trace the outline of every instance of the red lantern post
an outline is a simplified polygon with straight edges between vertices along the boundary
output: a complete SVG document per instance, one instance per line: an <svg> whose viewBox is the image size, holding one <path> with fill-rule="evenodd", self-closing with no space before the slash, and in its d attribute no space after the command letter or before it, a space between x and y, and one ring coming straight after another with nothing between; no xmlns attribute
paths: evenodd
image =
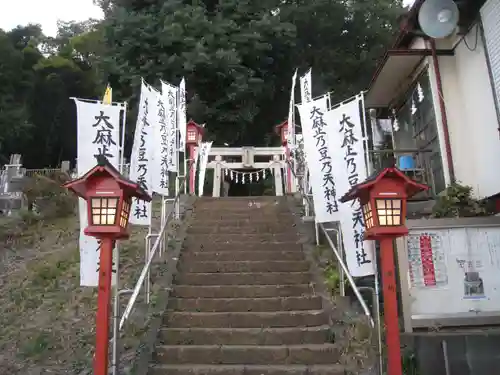
<svg viewBox="0 0 500 375"><path fill-rule="evenodd" d="M405 224L407 199L421 191L427 190L428 186L417 183L396 168L387 168L374 177L352 187L339 201L344 202L359 199L362 209L365 226L364 240L376 240L380 241L382 279L384 300L384 314L386 329L386 343L388 351L388 375L402 375L401 353L399 329L399 320L393 243L394 239L408 234L408 230Z"/></svg>
<svg viewBox="0 0 500 375"><path fill-rule="evenodd" d="M290 150L288 146L288 121L285 121L275 126L275 132L279 134L281 139L281 143L285 148L285 156L287 161L290 161ZM288 163L286 167L287 179L287 191L288 193L292 192L292 172Z"/></svg>
<svg viewBox="0 0 500 375"><path fill-rule="evenodd" d="M96 157L98 164L82 177L62 185L87 201L88 213L88 224L83 233L99 239L101 243L100 250L100 260L98 290L98 302L96 322L96 345L94 363L94 375L108 375L109 326L112 266L112 254L115 240L128 238L128 224L131 206L132 198L148 201L152 199L145 190L137 184L123 177L107 160L104 156L100 155Z"/></svg>
<svg viewBox="0 0 500 375"><path fill-rule="evenodd" d="M204 132L204 128L192 120L190 120L186 126L186 144L188 148L190 162L189 167L189 194L195 194L195 172L194 168L195 162L194 148L201 142Z"/></svg>

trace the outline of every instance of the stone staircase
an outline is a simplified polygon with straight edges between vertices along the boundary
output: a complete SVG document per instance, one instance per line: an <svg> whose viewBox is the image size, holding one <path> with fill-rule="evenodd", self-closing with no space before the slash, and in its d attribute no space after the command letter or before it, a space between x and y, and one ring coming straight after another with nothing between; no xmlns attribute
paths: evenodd
<svg viewBox="0 0 500 375"><path fill-rule="evenodd" d="M284 201L274 197L247 198L199 199L194 206L192 221L184 245L168 306L149 370L149 375L342 375L349 374L341 363L342 347L334 341L327 314L323 308L323 300L315 291L309 263L304 256L293 217Z"/></svg>

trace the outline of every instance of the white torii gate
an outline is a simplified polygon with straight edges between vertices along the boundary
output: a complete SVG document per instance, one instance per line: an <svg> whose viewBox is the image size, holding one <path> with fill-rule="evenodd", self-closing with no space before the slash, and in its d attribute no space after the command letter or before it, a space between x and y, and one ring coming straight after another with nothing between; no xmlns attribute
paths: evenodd
<svg viewBox="0 0 500 375"><path fill-rule="evenodd" d="M272 169L273 171L276 196L283 196L283 182L282 171L286 166L284 147L241 147L237 148L219 147L211 147L209 154L209 161L207 167L214 170L213 177L213 188L212 197L220 197L221 193L221 186L224 169ZM232 159L241 157L241 161L226 161L225 159L230 157ZM262 162L255 161L257 155L260 159L265 159L269 158L268 161Z"/></svg>

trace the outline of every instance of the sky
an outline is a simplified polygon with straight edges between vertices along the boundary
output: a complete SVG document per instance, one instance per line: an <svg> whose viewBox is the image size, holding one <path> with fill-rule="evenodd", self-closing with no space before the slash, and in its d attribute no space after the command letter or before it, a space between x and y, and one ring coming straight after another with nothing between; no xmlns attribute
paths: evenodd
<svg viewBox="0 0 500 375"><path fill-rule="evenodd" d="M41 24L44 34L48 36L56 36L57 30L57 20L68 21L82 21L91 18L102 18L103 14L99 7L93 5L93 0L14 0L9 2L8 9L3 9L0 13L0 28L7 31L19 25L26 25L29 23L36 23ZM403 0L405 5L413 4L414 0Z"/></svg>
<svg viewBox="0 0 500 375"><path fill-rule="evenodd" d="M48 36L56 36L57 32L57 20L68 21L82 21L91 18L102 18L103 16L101 9L93 4L93 0L14 0L8 2L9 5L4 6L0 14L0 28L6 31L10 30L18 25L25 25L29 23L36 23L41 24L44 34Z"/></svg>

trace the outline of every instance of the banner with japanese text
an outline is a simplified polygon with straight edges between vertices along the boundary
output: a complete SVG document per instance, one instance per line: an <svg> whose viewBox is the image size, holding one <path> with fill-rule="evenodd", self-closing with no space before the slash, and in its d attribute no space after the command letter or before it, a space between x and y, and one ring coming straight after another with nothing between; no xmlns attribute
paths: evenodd
<svg viewBox="0 0 500 375"><path fill-rule="evenodd" d="M326 114L325 119L327 126L331 150L335 153L333 161L333 173L339 198L343 195L353 186L367 179L367 171L361 118L362 108L362 96L357 96L354 100L330 110ZM363 241L364 228L364 222L359 200L339 204L339 219L342 232L346 262L350 272L355 278L374 274L373 252L374 248L372 241Z"/></svg>
<svg viewBox="0 0 500 375"><path fill-rule="evenodd" d="M297 105L299 112L301 122L304 145L305 158L307 165L315 167L309 169L309 182L312 189L313 200L316 222L320 223L338 221L338 200L336 184L334 180L333 159L332 149L329 145L327 130L327 125L324 118L327 112L327 97L323 97L308 103L304 103Z"/></svg>
<svg viewBox="0 0 500 375"><path fill-rule="evenodd" d="M204 183L208 162L209 153L213 142L202 142L198 148L197 157L199 161L199 165L198 188L198 195L203 197Z"/></svg>
<svg viewBox="0 0 500 375"><path fill-rule="evenodd" d="M167 161L169 154L169 137L166 119L166 107L164 101L165 97L162 93L152 90L151 95L155 99L151 108L155 111L152 115L153 133L153 149L151 173L152 185L152 190L156 193L167 196L169 195L169 174L167 168Z"/></svg>
<svg viewBox="0 0 500 375"><path fill-rule="evenodd" d="M288 118L287 141L288 147L293 150L295 143L295 131L294 116L293 116L295 108L295 88L297 76L297 68L292 77L292 83L290 95L289 108Z"/></svg>
<svg viewBox="0 0 500 375"><path fill-rule="evenodd" d="M166 82L161 81L163 99L166 109L166 120L168 135L168 143L167 170L171 172L178 172L178 167L177 163L178 159L178 144L177 121L177 102L178 88Z"/></svg>
<svg viewBox="0 0 500 375"><path fill-rule="evenodd" d="M307 103L311 101L312 101L312 68L310 68L300 79L301 103Z"/></svg>
<svg viewBox="0 0 500 375"><path fill-rule="evenodd" d="M151 170L153 165L152 160L154 156L153 149L161 143L154 141L154 127L159 125L154 123L157 118L155 111L157 108L156 102L158 95L156 90L143 81L141 88L141 92L138 113L131 156L129 178L139 184L151 195L153 194L152 183L152 175ZM147 202L134 198L132 204L130 223L138 225L147 226L151 225L152 215L152 207L151 202Z"/></svg>
<svg viewBox="0 0 500 375"><path fill-rule="evenodd" d="M179 92L178 115L178 125L180 136L179 144L179 148L180 152L185 152L186 144L185 145L186 139L186 128L187 124L186 105L186 95L185 80L183 77L179 85Z"/></svg>
<svg viewBox="0 0 500 375"><path fill-rule="evenodd" d="M75 99L77 118L77 176L81 177L97 164L96 155L104 155L116 169L119 165L120 142L119 138L120 120L120 113L125 107L121 105L109 105L98 102ZM80 232L79 239L80 261L80 286L97 286L100 254L100 244L96 238L85 235L83 231L87 226L87 205L86 200L79 198L79 210ZM113 275L112 282L116 284L116 268L117 252L114 248Z"/></svg>

